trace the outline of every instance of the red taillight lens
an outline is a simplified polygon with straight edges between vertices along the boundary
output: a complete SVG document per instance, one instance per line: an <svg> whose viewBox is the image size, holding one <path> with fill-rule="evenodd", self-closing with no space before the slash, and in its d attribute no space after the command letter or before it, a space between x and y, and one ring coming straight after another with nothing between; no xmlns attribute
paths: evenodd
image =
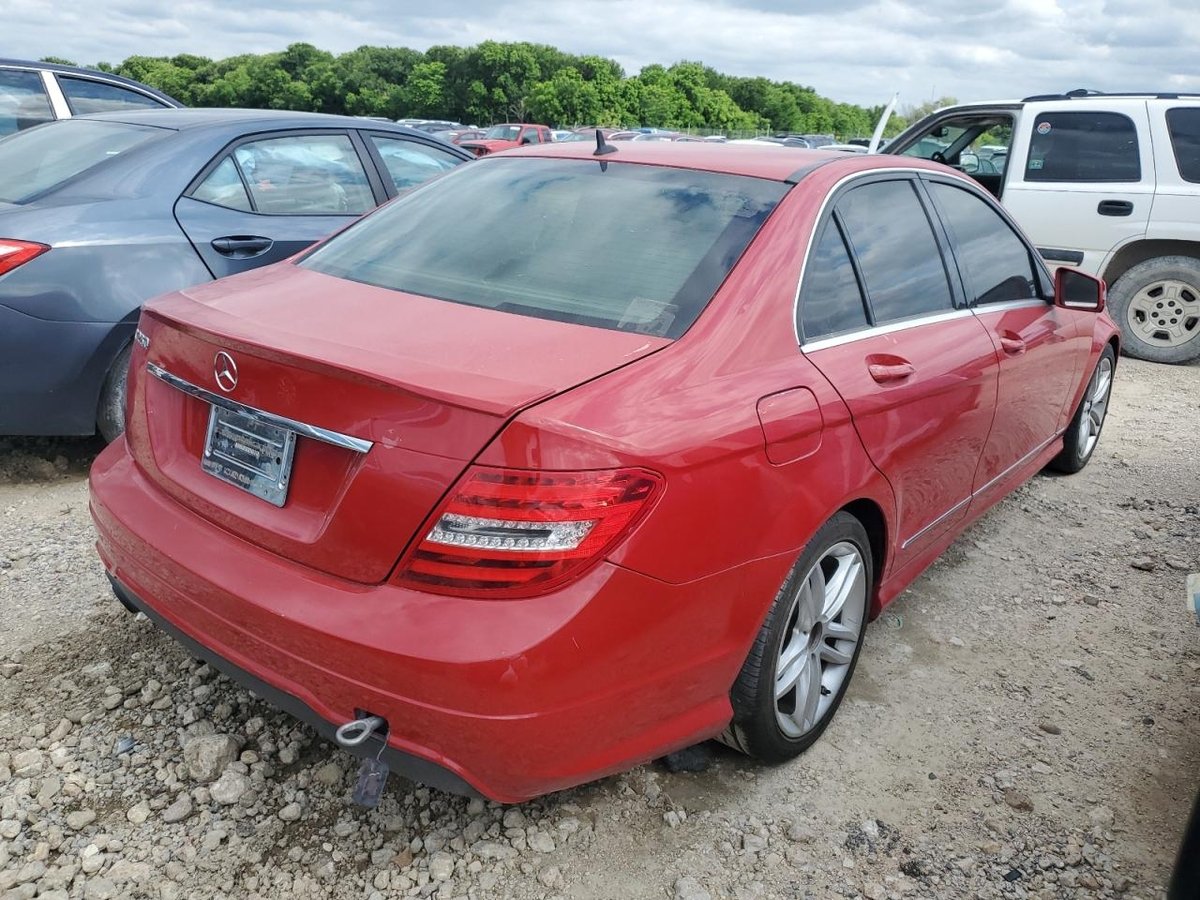
<svg viewBox="0 0 1200 900"><path fill-rule="evenodd" d="M0 275L4 275L45 252L51 249L49 246L39 243L4 238L0 238Z"/></svg>
<svg viewBox="0 0 1200 900"><path fill-rule="evenodd" d="M470 597L513 598L543 593L579 575L630 530L662 486L661 475L639 469L569 472L534 472L472 467L434 519L432 527L402 562L396 579L421 589Z"/></svg>

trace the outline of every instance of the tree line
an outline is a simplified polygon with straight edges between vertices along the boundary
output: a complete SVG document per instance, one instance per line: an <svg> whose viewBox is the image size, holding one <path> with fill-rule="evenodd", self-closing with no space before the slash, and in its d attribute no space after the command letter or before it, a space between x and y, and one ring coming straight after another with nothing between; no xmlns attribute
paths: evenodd
<svg viewBox="0 0 1200 900"><path fill-rule="evenodd" d="M614 60L592 55L572 55L546 45L486 41L472 47L435 46L422 53L408 48L366 46L336 55L306 43L294 43L281 52L239 55L217 60L186 53L171 57L131 56L119 64L98 63L95 67L150 84L189 106L276 108L365 116L446 119L482 125L505 121L534 121L555 126L645 126L727 132L784 132L834 134L843 139L870 135L883 108L836 102L797 82L725 75L697 61L645 66L637 75L627 75ZM888 130L892 134L904 123L898 119Z"/></svg>

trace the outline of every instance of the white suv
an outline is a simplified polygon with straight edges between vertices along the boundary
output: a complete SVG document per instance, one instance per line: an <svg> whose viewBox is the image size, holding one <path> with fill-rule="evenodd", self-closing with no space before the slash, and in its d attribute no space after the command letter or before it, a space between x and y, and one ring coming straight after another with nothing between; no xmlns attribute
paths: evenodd
<svg viewBox="0 0 1200 900"><path fill-rule="evenodd" d="M1200 358L1200 95L1162 94L1103 94L1081 90L1059 95L1029 97L1021 101L963 104L938 110L910 127L889 144L886 152L937 160L969 173L1001 200L1050 263L1073 265L1104 278L1109 285L1109 306L1123 333L1123 350L1133 357L1174 364Z"/></svg>

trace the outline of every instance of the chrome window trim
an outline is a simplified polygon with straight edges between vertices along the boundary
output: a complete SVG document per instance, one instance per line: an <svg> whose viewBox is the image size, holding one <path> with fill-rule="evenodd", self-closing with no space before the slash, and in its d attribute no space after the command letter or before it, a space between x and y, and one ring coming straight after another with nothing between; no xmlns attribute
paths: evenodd
<svg viewBox="0 0 1200 900"><path fill-rule="evenodd" d="M839 340L844 336L840 335L820 339L807 345L803 344L800 333L799 302L805 271L817 233L825 219L825 213L832 199L846 184L859 179L867 180L877 175L884 174L920 175L923 170L913 167L899 166L893 167L889 166L853 172L840 179L827 191L813 220L813 225L803 254L793 301L793 329L797 345L801 347L823 344L827 340ZM849 332L846 336L861 334L861 330L857 332Z"/></svg>
<svg viewBox="0 0 1200 900"><path fill-rule="evenodd" d="M51 108L55 120L70 118L72 114L62 91L52 71L43 69L39 71Z"/></svg>
<svg viewBox="0 0 1200 900"><path fill-rule="evenodd" d="M268 412L236 402L195 385L148 361L145 368L152 375L175 389L216 406L257 419L264 423L284 428L306 437L359 453L368 453L373 446L373 442Z"/></svg>
<svg viewBox="0 0 1200 900"><path fill-rule="evenodd" d="M1023 299L993 303L976 304L970 307L978 316L991 312L1000 312L1027 308L1050 307L1054 305L1040 298L1027 298Z"/></svg>
<svg viewBox="0 0 1200 900"><path fill-rule="evenodd" d="M800 345L800 351L807 353L816 352L825 349L900 331L946 321L973 316L975 312L969 309L956 309L892 322L882 325L860 329L826 337Z"/></svg>

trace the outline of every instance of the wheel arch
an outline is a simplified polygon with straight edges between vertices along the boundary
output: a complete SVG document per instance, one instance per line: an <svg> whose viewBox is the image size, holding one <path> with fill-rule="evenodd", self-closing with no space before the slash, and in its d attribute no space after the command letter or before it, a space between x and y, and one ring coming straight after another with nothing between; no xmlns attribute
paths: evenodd
<svg viewBox="0 0 1200 900"><path fill-rule="evenodd" d="M876 501L868 498L860 498L844 505L841 510L855 517L862 525L868 536L872 559L873 588L871 600L870 614L873 619L881 610L880 587L886 567L888 548L888 536L887 521L882 509Z"/></svg>
<svg viewBox="0 0 1200 900"><path fill-rule="evenodd" d="M1107 285L1111 286L1132 267L1151 259L1168 256L1188 256L1200 260L1200 241L1147 239L1141 239L1127 244L1115 252L1105 266L1101 275Z"/></svg>

